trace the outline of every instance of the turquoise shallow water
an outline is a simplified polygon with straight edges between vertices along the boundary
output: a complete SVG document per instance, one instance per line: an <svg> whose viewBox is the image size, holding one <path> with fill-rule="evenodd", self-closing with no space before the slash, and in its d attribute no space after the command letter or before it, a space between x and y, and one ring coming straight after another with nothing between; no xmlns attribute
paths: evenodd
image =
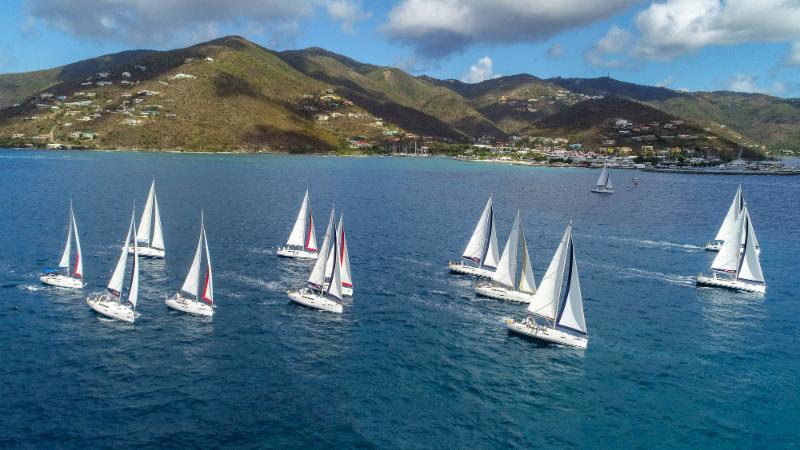
<svg viewBox="0 0 800 450"><path fill-rule="evenodd" d="M0 447L32 446L103 447L373 447L396 448L617 447L783 447L799 445L800 313L797 287L800 178L672 175L613 170L617 194L599 197L588 192L598 172L578 169L541 169L429 159L353 158L20 151L0 150L0 364ZM537 280L541 277L568 220L572 220L590 339L587 351L545 346L507 334L502 318L523 315L521 306L476 298L469 279L448 275L446 263L461 253L490 191L494 193L501 245L505 242L516 207L522 211ZM156 178L168 254L165 262L144 262L138 321L134 326L99 321L85 304L81 295L39 286L37 272L56 263L64 238L67 201L73 198L84 251L88 291L101 290L110 276L135 198L141 206L151 178ZM305 263L278 259L274 250L287 238L305 187L309 186L319 236L332 203L345 210L356 295L340 318L289 304L284 290L302 285L311 267ZM691 279L713 259L700 246L713 235L741 181L763 250L762 263L769 288L765 297L694 287ZM167 311L162 300L180 286L193 254L200 210L205 209L219 308L212 322ZM633 175L642 181L637 189L630 184Z"/></svg>

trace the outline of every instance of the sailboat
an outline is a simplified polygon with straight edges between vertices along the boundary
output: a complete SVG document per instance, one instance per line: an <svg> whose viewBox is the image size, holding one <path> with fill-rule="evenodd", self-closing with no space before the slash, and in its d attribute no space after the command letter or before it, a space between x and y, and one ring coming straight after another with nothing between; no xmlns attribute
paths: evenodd
<svg viewBox="0 0 800 450"><path fill-rule="evenodd" d="M496 234L496 230L492 196L490 195L488 201L468 243L462 256L462 260L457 262L451 261L448 264L450 270L455 273L475 276L487 278L491 278L494 271L498 263L498 248ZM464 261L470 261L477 264L472 266Z"/></svg>
<svg viewBox="0 0 800 450"><path fill-rule="evenodd" d="M165 250L162 227L157 197L155 191L155 181L153 181L150 188L135 239L140 256L146 257L163 259L165 256ZM133 253L133 244L128 247L129 253Z"/></svg>
<svg viewBox="0 0 800 450"><path fill-rule="evenodd" d="M330 276L333 270L333 259L335 255L339 256L341 271L342 295L352 297L353 293L353 287L350 269L349 252L347 246L347 242L344 227L344 217L341 213L336 232L340 250L337 252L329 252L326 268L326 283L330 283Z"/></svg>
<svg viewBox="0 0 800 450"><path fill-rule="evenodd" d="M308 280L308 287L300 290L287 292L289 298L296 303L312 308L341 314L343 310L342 301L342 290L341 267L340 259L334 257L331 269L331 280L326 286L326 269L329 252L339 253L340 248L334 226L334 211L332 208L323 244L319 251L319 256Z"/></svg>
<svg viewBox="0 0 800 450"><path fill-rule="evenodd" d="M215 307L214 298L213 279L211 263L203 217L201 213L201 226L197 246L193 260L188 273L180 290L171 297L167 298L165 302L168 307L172 309L190 314L204 316L213 316ZM199 286L202 256L201 251L203 248L206 258L206 274L202 296L199 295Z"/></svg>
<svg viewBox="0 0 800 450"><path fill-rule="evenodd" d="M610 177L610 173L606 164L603 168L594 188L590 191L595 193L599 193L614 194L614 188Z"/></svg>
<svg viewBox="0 0 800 450"><path fill-rule="evenodd" d="M736 223L738 218L742 211L746 206L741 185L739 185L733 200L720 228L712 241L707 242L705 246L705 250L719 252L725 240L736 233L737 226ZM757 251L760 255L760 246L756 239L755 245Z"/></svg>
<svg viewBox="0 0 800 450"><path fill-rule="evenodd" d="M764 294L766 290L766 286L759 258L759 253L756 247L757 240L748 209L745 205L736 220L731 234L727 235L721 248L711 265L712 275L698 274L696 281L697 286L722 287L731 289Z"/></svg>
<svg viewBox="0 0 800 450"><path fill-rule="evenodd" d="M136 236L135 219L135 210L134 210L126 238L117 263L107 287L107 292L93 293L87 297L87 304L98 313L109 318L133 324L137 315L135 311L138 298L139 284L139 248L134 237L132 242L132 236ZM133 245L133 261L129 288L126 301L122 301L123 291L123 286L128 255L128 246Z"/></svg>
<svg viewBox="0 0 800 450"><path fill-rule="evenodd" d="M279 248L277 252L278 256L293 258L316 259L318 254L312 211L309 199L309 194L307 189L299 212L285 247Z"/></svg>
<svg viewBox="0 0 800 450"><path fill-rule="evenodd" d="M518 210L508 239L497 268L489 282L478 283L475 288L477 294L486 297L517 302L531 303L536 290L536 286L523 226L520 219L520 214ZM517 255L520 241L522 245L522 266L521 275L517 284Z"/></svg>
<svg viewBox="0 0 800 450"><path fill-rule="evenodd" d="M83 278L83 262L80 243L77 226L73 211L72 202L70 201L67 238L63 252L57 269L46 269L40 276L40 281L44 284L58 287L67 288L82 289L85 284ZM73 235L76 249L75 259L73 268L70 271L70 260Z"/></svg>
<svg viewBox="0 0 800 450"><path fill-rule="evenodd" d="M572 224L570 221L537 291L527 309L534 317L529 317L522 323L509 318L506 323L510 331L547 342L582 348L587 348L588 338L583 308L581 292L572 235Z"/></svg>

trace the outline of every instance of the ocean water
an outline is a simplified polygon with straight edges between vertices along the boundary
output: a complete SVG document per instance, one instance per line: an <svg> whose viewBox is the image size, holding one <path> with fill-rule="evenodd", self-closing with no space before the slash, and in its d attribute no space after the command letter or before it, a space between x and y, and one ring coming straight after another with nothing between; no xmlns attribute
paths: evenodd
<svg viewBox="0 0 800 450"><path fill-rule="evenodd" d="M796 283L800 250L800 178L701 176L612 171L617 193L607 197L588 193L598 171L519 167L430 159L348 158L259 155L206 155L2 150L0 160L0 447L176 447L299 448L764 447L800 446L800 344L800 300ZM490 192L495 196L500 245L504 245L516 208L521 209L537 279L541 278L567 222L572 220L590 341L586 351L542 345L506 333L503 318L524 316L523 306L475 297L472 279L449 275L446 262L460 255ZM38 272L57 263L65 234L68 199L73 199L84 252L87 293L105 288L127 228L133 201L142 206L151 180L155 177L165 232L167 260L143 262L138 321L132 326L98 319L80 294L39 285ZM311 263L278 259L274 251L287 237L306 187L310 189L319 239L332 203L345 212L356 295L340 317L290 304L284 291L304 285ZM762 264L768 285L766 297L693 287L692 277L707 268L713 256L701 249L720 224L738 184L742 183L763 251ZM201 208L204 212L216 278L217 314L212 321L169 312L162 301L180 287L195 248Z"/></svg>

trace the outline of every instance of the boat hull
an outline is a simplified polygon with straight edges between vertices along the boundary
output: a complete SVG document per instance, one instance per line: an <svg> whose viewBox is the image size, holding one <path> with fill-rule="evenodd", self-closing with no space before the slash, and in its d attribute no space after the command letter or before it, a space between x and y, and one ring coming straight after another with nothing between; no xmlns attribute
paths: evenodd
<svg viewBox="0 0 800 450"><path fill-rule="evenodd" d="M316 260L318 256L318 252L312 252L304 249L300 249L287 247L282 247L277 250L277 255L283 257L290 258L305 259L309 259Z"/></svg>
<svg viewBox="0 0 800 450"><path fill-rule="evenodd" d="M718 241L712 241L707 243L706 244L704 248L707 251L715 252L719 252L722 246L722 243Z"/></svg>
<svg viewBox="0 0 800 450"><path fill-rule="evenodd" d="M567 333L557 329L547 327L537 324L530 325L510 319L506 321L507 328L512 332L545 342L585 349L588 344L588 338Z"/></svg>
<svg viewBox="0 0 800 450"><path fill-rule="evenodd" d="M138 248L138 253L140 257L152 258L157 259L165 259L165 250L156 248L139 246ZM133 254L135 248L131 245L128 249L128 254Z"/></svg>
<svg viewBox="0 0 800 450"><path fill-rule="evenodd" d="M612 194L614 193L614 189L598 188L594 188L590 191L593 193L608 194Z"/></svg>
<svg viewBox="0 0 800 450"><path fill-rule="evenodd" d="M342 304L320 295L315 294L305 288L304 290L294 291L288 291L287 294L291 300L297 303L311 308L330 312L340 314L343 312Z"/></svg>
<svg viewBox="0 0 800 450"><path fill-rule="evenodd" d="M128 323L134 323L136 314L134 310L128 306L122 304L114 297L107 293L101 293L99 294L93 294L87 297L86 302L94 311L103 316L120 321Z"/></svg>
<svg viewBox="0 0 800 450"><path fill-rule="evenodd" d="M84 284L83 280L59 274L44 274L40 276L40 280L43 284L56 287L74 289L83 289L85 284Z"/></svg>
<svg viewBox="0 0 800 450"><path fill-rule="evenodd" d="M696 277L696 285L699 286L718 287L747 292L765 294L766 288L766 284L748 282L731 278L723 278L712 275L710 276L701 274Z"/></svg>
<svg viewBox="0 0 800 450"><path fill-rule="evenodd" d="M474 276L482 278L491 278L493 274L491 270L473 266L468 265L458 262L452 262L447 263L450 271L457 274L465 275Z"/></svg>
<svg viewBox="0 0 800 450"><path fill-rule="evenodd" d="M168 298L165 301L166 306L174 310L193 315L211 317L214 315L214 308L206 303L183 297L177 294Z"/></svg>
<svg viewBox="0 0 800 450"><path fill-rule="evenodd" d="M489 284L478 284L475 288L476 293L480 296L495 299L521 303L529 303L533 300L534 294L531 294L513 290L500 286Z"/></svg>

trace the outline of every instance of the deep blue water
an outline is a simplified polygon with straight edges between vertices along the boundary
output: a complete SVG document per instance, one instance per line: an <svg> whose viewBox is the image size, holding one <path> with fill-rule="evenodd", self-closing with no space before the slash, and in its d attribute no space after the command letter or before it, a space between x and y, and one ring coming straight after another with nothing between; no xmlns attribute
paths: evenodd
<svg viewBox="0 0 800 450"><path fill-rule="evenodd" d="M783 447L800 445L800 369L798 273L800 178L703 176L613 171L617 194L605 197L588 193L599 172L589 170L528 168L433 159L351 158L20 151L0 150L0 447L319 447L443 448L572 447ZM501 247L505 241L516 208L521 208L537 280L542 276L568 220L574 220L576 250L590 338L587 351L545 346L507 334L501 319L524 314L522 306L474 297L470 279L448 275L446 261L459 256L490 192L494 192ZM144 261L138 319L134 326L102 321L91 312L81 294L39 286L37 272L56 263L64 240L67 202L72 197L83 244L88 292L104 289L125 234L133 201L142 204L152 178L156 179L168 254L165 262ZM332 203L345 210L356 295L341 318L289 304L284 291L303 284L311 265L277 258L274 249L286 239L306 187L310 188L319 237ZM768 290L765 297L693 287L692 276L706 268L713 257L699 247L715 233L741 181L760 241ZM179 288L192 257L201 207L205 216L216 277L217 315L210 321L167 311L162 299ZM640 188L630 186L633 175L641 179Z"/></svg>

